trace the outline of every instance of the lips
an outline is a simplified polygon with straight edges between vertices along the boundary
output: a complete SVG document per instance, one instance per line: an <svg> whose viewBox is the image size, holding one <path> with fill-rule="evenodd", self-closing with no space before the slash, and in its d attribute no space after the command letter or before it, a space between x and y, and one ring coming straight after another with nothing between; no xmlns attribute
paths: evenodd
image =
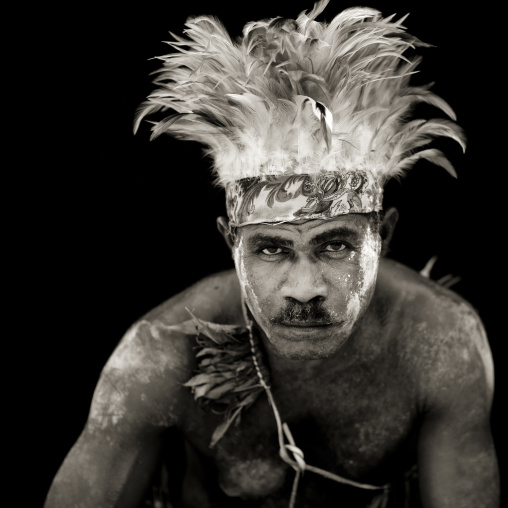
<svg viewBox="0 0 508 508"><path fill-rule="evenodd" d="M288 333L293 336L299 336L304 333L306 337L310 335L315 336L319 336L329 331L334 327L340 326L343 322L343 321L337 322L325 322L327 323L319 322L279 322L279 330L284 330Z"/></svg>
<svg viewBox="0 0 508 508"><path fill-rule="evenodd" d="M326 327L329 326L333 325L335 323L328 322L324 323L320 322L281 322L278 324L280 324L287 327L304 328Z"/></svg>

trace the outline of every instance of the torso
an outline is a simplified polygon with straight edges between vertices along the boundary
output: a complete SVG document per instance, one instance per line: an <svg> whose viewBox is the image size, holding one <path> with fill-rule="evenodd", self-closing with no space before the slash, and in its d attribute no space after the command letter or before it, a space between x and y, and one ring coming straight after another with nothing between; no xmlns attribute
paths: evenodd
<svg viewBox="0 0 508 508"><path fill-rule="evenodd" d="M417 417L410 390L401 393L400 386L404 381L401 375L392 371L388 382L383 380L392 366L387 365L378 369L365 369L366 380L353 374L349 380L335 383L333 375L322 376L321 385L292 386L287 389L274 389L274 397L282 418L289 426L297 445L303 450L307 463L353 480L381 486L404 474L416 461L414 430ZM256 499L256 506L287 506L294 472L279 458L277 432L274 416L265 396L260 396L257 402L242 418L240 425L231 427L214 449L209 449L209 440L214 427L221 419L215 419L210 426L209 417L197 408L188 415L193 422L192 428L185 433L195 454L210 459L216 469L218 483L225 495L236 498L234 505L240 506L239 499ZM353 499L371 499L371 493L350 487L342 488L331 480L324 479L313 473L306 473L299 488L300 507L306 497L310 506L326 506L325 499L334 505L333 493ZM324 498L318 505L315 494L320 493ZM366 389L367 381L373 383Z"/></svg>
<svg viewBox="0 0 508 508"><path fill-rule="evenodd" d="M379 271L376 322L369 327L361 340L373 346L365 349L365 354L346 365L321 371L319 375L274 379L271 384L275 400L283 421L288 424L298 447L303 451L307 463L349 479L374 485L382 485L400 481L417 460L416 444L424 397L421 391L421 370L434 346L428 342L432 326L432 309L422 306L422 302L442 299L454 308L463 304L450 293L423 282L414 272L389 261ZM279 458L276 419L265 394L260 395L252 407L243 414L239 425L233 425L213 449L209 446L212 433L223 417L204 411L193 400L189 389L188 394L188 408L179 426L186 440L187 471L182 490L183 505L187 508L226 507L230 506L287 507L295 472ZM339 484L308 471L303 477L298 488L297 507L314 506L367 506L373 497L373 492ZM239 295L233 274L223 274L223 281L213 279L214 290L221 286L227 295L223 308L209 309L201 317L206 320L225 323L241 322ZM162 306L153 317L160 321L165 310Z"/></svg>

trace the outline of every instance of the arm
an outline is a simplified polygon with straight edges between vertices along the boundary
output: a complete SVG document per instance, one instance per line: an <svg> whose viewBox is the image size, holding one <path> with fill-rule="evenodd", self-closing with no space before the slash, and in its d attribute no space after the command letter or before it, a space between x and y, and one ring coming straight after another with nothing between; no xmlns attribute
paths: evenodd
<svg viewBox="0 0 508 508"><path fill-rule="evenodd" d="M418 444L418 461L420 476L420 492L424 508L496 508L499 504L499 481L497 461L490 428L490 414L493 391L493 365L486 338L479 320L473 312L469 311L441 342L438 349L434 350L430 369L434 371L429 377L425 400L425 411Z"/></svg>
<svg viewBox="0 0 508 508"><path fill-rule="evenodd" d="M122 340L103 370L94 395L88 420L83 432L63 463L54 480L46 500L45 508L73 508L132 507L140 505L153 473L158 463L163 435L166 429L179 424L190 396L181 386L191 375L190 347L187 337L169 331L162 325L155 325L143 320L131 329Z"/></svg>

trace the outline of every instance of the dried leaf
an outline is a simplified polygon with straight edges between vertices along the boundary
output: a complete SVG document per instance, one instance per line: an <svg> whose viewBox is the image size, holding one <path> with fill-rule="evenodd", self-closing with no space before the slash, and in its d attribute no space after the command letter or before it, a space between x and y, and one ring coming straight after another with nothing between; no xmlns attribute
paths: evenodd
<svg viewBox="0 0 508 508"><path fill-rule="evenodd" d="M219 425L215 430L212 436L211 440L210 447L214 447L217 443L223 436L235 419L240 412L242 408L238 408L232 415L232 416L228 418Z"/></svg>
<svg viewBox="0 0 508 508"><path fill-rule="evenodd" d="M210 383L211 379L211 375L207 373L201 373L193 377L185 383L182 385L188 387L192 387L206 383Z"/></svg>
<svg viewBox="0 0 508 508"><path fill-rule="evenodd" d="M257 376L249 379L244 383L236 387L235 386L234 392L240 392L253 387L256 386L261 386L257 377Z"/></svg>
<svg viewBox="0 0 508 508"><path fill-rule="evenodd" d="M218 366L222 360L220 357L207 357L209 358L205 358L200 361L200 365L201 367Z"/></svg>
<svg viewBox="0 0 508 508"><path fill-rule="evenodd" d="M248 392L246 396L241 402L241 406L245 408L246 408L253 404L258 397L260 393L264 391L262 387L258 388L257 387L255 391Z"/></svg>
<svg viewBox="0 0 508 508"><path fill-rule="evenodd" d="M189 311L194 322L199 332L212 340L218 344L222 344L233 341L233 342L237 342L238 340L229 335L241 332L245 328L237 325L221 325L201 320L196 317Z"/></svg>
<svg viewBox="0 0 508 508"><path fill-rule="evenodd" d="M179 332L183 333L187 335L196 335L198 332L198 328L193 320L189 320L180 324L168 326L167 329L170 330Z"/></svg>
<svg viewBox="0 0 508 508"><path fill-rule="evenodd" d="M194 388L194 398L197 399L205 396L212 386L211 384L205 384Z"/></svg>
<svg viewBox="0 0 508 508"><path fill-rule="evenodd" d="M196 358L198 358L207 355L214 355L212 356L224 354L223 353L223 351L219 348L207 347L200 350L196 353Z"/></svg>
<svg viewBox="0 0 508 508"><path fill-rule="evenodd" d="M214 388L207 393L205 397L212 399L217 399L226 393L234 389L235 385L234 381L230 381L225 383L224 384Z"/></svg>

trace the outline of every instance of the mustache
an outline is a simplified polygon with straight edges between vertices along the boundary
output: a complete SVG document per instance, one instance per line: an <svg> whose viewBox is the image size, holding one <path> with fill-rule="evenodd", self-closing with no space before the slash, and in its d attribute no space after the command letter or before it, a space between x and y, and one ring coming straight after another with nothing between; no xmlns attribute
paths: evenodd
<svg viewBox="0 0 508 508"><path fill-rule="evenodd" d="M281 324L288 325L295 324L300 325L308 323L317 324L323 324L323 325L332 323L334 319L330 312L318 301L311 301L306 303L302 303L295 301L289 301L283 309L274 317L270 320L276 324Z"/></svg>

